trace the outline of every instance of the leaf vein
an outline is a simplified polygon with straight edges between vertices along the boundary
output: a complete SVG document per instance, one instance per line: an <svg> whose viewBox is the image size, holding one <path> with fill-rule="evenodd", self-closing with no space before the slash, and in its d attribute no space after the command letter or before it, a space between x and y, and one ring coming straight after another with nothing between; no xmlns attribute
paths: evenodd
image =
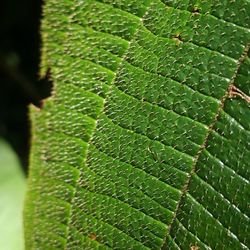
<svg viewBox="0 0 250 250"><path fill-rule="evenodd" d="M214 127L219 117L220 112L223 110L225 101L229 96L230 87L234 82L236 78L241 65L246 57L249 50L250 44L250 43L246 45L244 50L241 56L238 61L236 69L234 75L231 80L227 91L223 97L222 96L220 107L219 107L212 123L209 127L206 138L205 138L204 142L201 146L199 151L194 159L193 166L190 173L186 183L183 188L182 191L181 197L176 208L175 214L171 223L169 226L169 233L170 233L172 226L173 222L177 219L177 215L184 197L188 190L192 176L195 174L196 170L196 165L201 154L204 149L206 149L208 138L210 134L214 129ZM161 248L163 247L166 241L166 237L165 236L165 240Z"/></svg>

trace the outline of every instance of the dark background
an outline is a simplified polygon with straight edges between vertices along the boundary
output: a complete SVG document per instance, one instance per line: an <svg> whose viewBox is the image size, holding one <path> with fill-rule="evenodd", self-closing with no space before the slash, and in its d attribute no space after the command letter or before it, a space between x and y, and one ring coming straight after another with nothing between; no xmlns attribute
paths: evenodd
<svg viewBox="0 0 250 250"><path fill-rule="evenodd" d="M42 15L42 0L0 0L0 136L7 140L12 146L19 156L25 173L27 173L29 147L30 141L28 110L28 105L31 103L39 107L40 100L47 97L50 92L51 84L45 76L42 80L39 76L39 70L40 48L41 43L40 34L40 22Z"/></svg>

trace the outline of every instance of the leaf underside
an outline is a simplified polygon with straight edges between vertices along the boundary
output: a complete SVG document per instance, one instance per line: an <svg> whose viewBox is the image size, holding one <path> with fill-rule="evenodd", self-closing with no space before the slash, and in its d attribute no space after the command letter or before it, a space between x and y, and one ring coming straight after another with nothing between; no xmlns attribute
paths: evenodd
<svg viewBox="0 0 250 250"><path fill-rule="evenodd" d="M250 246L249 237L249 199L250 195L249 180L250 175L249 166L250 116L249 102L246 97L250 95L249 59L248 54L250 38L250 2L246 0L212 0L208 1L198 0L136 0L47 0L44 9L44 17L42 26L43 44L42 70L50 69L54 85L53 96L45 101L42 109L31 108L32 131L33 135L30 162L29 188L25 206L25 227L26 249L199 249L246 249Z"/></svg>

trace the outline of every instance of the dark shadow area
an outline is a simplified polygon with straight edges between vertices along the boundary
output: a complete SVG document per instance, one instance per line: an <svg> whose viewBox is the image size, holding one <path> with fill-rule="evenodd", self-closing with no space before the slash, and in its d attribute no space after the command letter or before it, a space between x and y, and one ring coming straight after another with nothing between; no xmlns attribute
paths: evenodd
<svg viewBox="0 0 250 250"><path fill-rule="evenodd" d="M29 146L30 142L30 137L28 111L28 105L31 103L39 107L40 100L45 98L50 95L51 84L47 78L39 79L40 39L40 24L42 8L42 0L2 0L0 3L0 136L6 139L12 146L19 156L23 166L24 171L27 172Z"/></svg>

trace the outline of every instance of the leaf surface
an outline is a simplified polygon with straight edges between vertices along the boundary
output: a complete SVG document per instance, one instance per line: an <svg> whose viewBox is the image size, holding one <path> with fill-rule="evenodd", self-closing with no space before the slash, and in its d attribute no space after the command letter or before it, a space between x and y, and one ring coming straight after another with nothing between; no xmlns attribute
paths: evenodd
<svg viewBox="0 0 250 250"><path fill-rule="evenodd" d="M234 1L108 0L77 0L48 0L44 7L42 71L50 67L54 86L53 96L45 101L42 110L31 107L32 130L33 134L29 183L25 213L26 249L174 249L248 249L249 245L249 133L250 127L249 94L249 59L248 55L250 38L249 20L250 2L245 0Z"/></svg>

